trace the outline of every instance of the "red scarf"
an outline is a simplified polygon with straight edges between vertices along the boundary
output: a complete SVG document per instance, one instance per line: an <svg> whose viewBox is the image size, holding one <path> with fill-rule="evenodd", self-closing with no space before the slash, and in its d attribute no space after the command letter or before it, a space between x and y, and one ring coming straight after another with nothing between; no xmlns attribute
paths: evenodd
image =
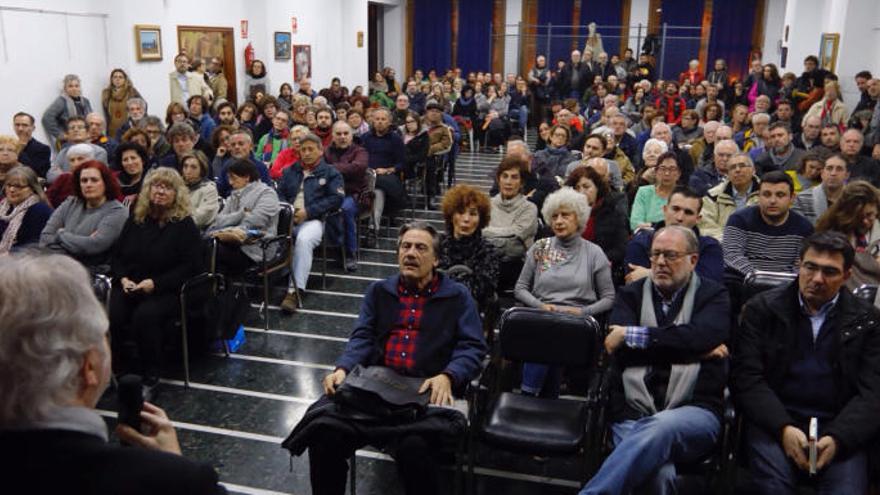
<svg viewBox="0 0 880 495"><path fill-rule="evenodd" d="M595 236L595 221L596 213L601 206L604 199L598 199L592 207L590 215L588 221L582 234L582 238L588 241L594 242Z"/></svg>

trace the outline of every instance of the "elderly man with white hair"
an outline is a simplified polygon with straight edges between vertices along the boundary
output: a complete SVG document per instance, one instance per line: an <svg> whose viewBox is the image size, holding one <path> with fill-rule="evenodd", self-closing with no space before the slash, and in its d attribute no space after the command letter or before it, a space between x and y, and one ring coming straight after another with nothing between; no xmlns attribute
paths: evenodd
<svg viewBox="0 0 880 495"><path fill-rule="evenodd" d="M56 178L65 172L70 171L70 165L68 161L67 156L71 146L78 144L84 143L93 148L93 159L97 160L108 165L108 157L107 153L103 148L89 143L89 135L86 121L84 117L75 116L68 119L66 126L66 131L65 135L67 144L59 152L56 156L46 176L47 182L51 184Z"/></svg>
<svg viewBox="0 0 880 495"><path fill-rule="evenodd" d="M713 148L713 160L704 167L697 170L691 175L688 185L698 194L701 196L707 195L708 190L719 184L726 178L729 159L736 153L740 151L734 140L723 140L716 143Z"/></svg>
<svg viewBox="0 0 880 495"><path fill-rule="evenodd" d="M751 115L751 129L746 130L742 135L742 150L747 153L753 149L761 149L765 147L765 142L768 132L771 118L769 114L756 112Z"/></svg>
<svg viewBox="0 0 880 495"><path fill-rule="evenodd" d="M667 124L662 122L658 122L652 125L650 137L664 142L669 150L675 153L681 173L680 183L686 184L694 170L694 163L687 151L682 150L675 144L671 127Z"/></svg>
<svg viewBox="0 0 880 495"><path fill-rule="evenodd" d="M0 453L3 462L4 484L9 493L47 494L62 493L108 494L112 493L225 494L212 467L183 459L174 428L163 410L146 402L139 416L140 430L119 423L116 434L135 448L123 448L108 444L107 424L94 410L111 379L111 354L108 342L108 321L104 309L93 294L89 275L84 267L68 257L59 255L43 256L26 255L0 258L0 320L5 323L0 339Z"/></svg>
<svg viewBox="0 0 880 495"><path fill-rule="evenodd" d="M590 216L590 208L584 195L568 187L564 187L546 197L541 213L545 221L552 228L553 236L536 241L526 253L525 264L516 283L514 294L517 300L527 306L548 311L579 315L596 315L609 311L613 305L615 291L612 281L610 263L600 247L580 237ZM545 365L524 363L522 391L527 394L553 397L558 396L561 370Z"/></svg>
<svg viewBox="0 0 880 495"><path fill-rule="evenodd" d="M698 226L702 235L713 237L719 241L723 241L723 231L729 217L735 212L749 206L757 204L758 199L759 181L755 173L755 167L748 154L737 151L734 155L726 160L726 179L722 182L709 190L703 199L700 222Z"/></svg>
<svg viewBox="0 0 880 495"><path fill-rule="evenodd" d="M688 151L694 164L696 170L703 168L711 162L714 152L714 145L717 141L716 132L721 125L718 121L709 121L702 127L703 131L703 135L693 142L691 147Z"/></svg>

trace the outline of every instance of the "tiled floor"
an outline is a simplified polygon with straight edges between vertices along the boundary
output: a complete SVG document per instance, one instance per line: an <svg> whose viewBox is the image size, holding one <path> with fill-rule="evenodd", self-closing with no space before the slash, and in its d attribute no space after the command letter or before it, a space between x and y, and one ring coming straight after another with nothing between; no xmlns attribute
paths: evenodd
<svg viewBox="0 0 880 495"><path fill-rule="evenodd" d="M367 284L397 272L394 240L384 228L377 249L363 249L357 274L347 276L335 261L329 264L325 290L321 288L321 258L316 257L304 302L306 309L291 317L282 316L275 305L269 309L270 331L263 331L263 321L256 308L252 309L245 324L247 341L238 352L228 357L208 355L192 362L190 389L184 389L182 370L172 365L158 402L176 423L185 456L213 464L231 492L255 494L310 494L307 459L290 457L279 445L302 416L307 406L321 395L321 378L332 369L332 363L343 350ZM477 478L478 494L575 494L579 485L576 465L554 461L539 462L530 457L483 452ZM357 493L393 495L402 492L397 483L393 461L383 454L369 450L358 452L357 473ZM501 159L497 153L463 154L457 160L457 181L489 190L492 172ZM416 218L430 221L442 230L443 224L439 211L415 210ZM99 405L112 425L115 399L111 390ZM281 300L281 291L273 295L274 305ZM451 483L453 473L449 470L446 483ZM397 217L395 226L405 220Z"/></svg>

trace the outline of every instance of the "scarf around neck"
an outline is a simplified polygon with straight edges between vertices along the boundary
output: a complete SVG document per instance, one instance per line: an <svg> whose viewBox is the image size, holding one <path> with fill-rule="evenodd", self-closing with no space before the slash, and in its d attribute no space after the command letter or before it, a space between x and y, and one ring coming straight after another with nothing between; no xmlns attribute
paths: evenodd
<svg viewBox="0 0 880 495"><path fill-rule="evenodd" d="M5 213L9 210L10 204L5 197L0 203L0 222L5 222L7 225L0 241L0 254L8 254L15 243L25 215L29 208L38 203L41 199L35 194L33 194L21 203L13 208L11 212Z"/></svg>
<svg viewBox="0 0 880 495"><path fill-rule="evenodd" d="M274 149L274 141L279 138L280 141L280 146L278 150L280 152L288 147L289 139L289 130L285 129L279 133L273 127L269 132L265 143L262 150L262 162L271 163Z"/></svg>

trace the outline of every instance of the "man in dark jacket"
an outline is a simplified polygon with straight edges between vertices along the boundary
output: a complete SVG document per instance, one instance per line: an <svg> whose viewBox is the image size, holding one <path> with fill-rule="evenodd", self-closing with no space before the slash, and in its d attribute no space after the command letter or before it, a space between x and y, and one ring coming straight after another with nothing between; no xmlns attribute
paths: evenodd
<svg viewBox="0 0 880 495"><path fill-rule="evenodd" d="M51 151L49 147L33 138L33 133L35 129L35 122L33 116L24 112L17 112L13 119L14 130L22 146L18 159L21 164L31 167L36 172L38 176L45 178L50 165Z"/></svg>
<svg viewBox="0 0 880 495"><path fill-rule="evenodd" d="M800 254L801 261L797 282L756 295L745 306L732 369L732 390L734 399L745 420L747 455L757 494L790 494L799 481L806 480L809 468L807 431L812 417L818 422L816 467L819 475L809 478L816 483L818 494L867 494L867 469L865 448L875 442L880 425L876 417L880 407L880 311L850 294L845 285L851 273L855 253L846 237L836 232L822 232L807 238Z"/></svg>
<svg viewBox="0 0 880 495"><path fill-rule="evenodd" d="M4 398L0 411L0 475L4 479L3 493L38 495L69 493L98 495L127 494L201 495L226 493L212 467L183 458L174 428L163 410L148 402L144 403L140 420L144 430L138 431L126 425L116 425L117 436L135 447L125 448L108 443L107 424L94 409L111 380L111 352L108 342L108 320L102 304L94 296L90 276L83 266L68 256L26 256L0 258L0 318L4 323L0 346L0 395Z"/></svg>
<svg viewBox="0 0 880 495"><path fill-rule="evenodd" d="M452 406L454 397L480 372L481 362L487 350L475 304L467 288L437 271L439 235L430 225L418 222L403 226L398 242L398 258L400 273L374 283L367 289L360 313L343 355L337 360L335 371L324 378L323 384L326 395L331 397L355 366L385 366L403 375L424 379L420 393L430 393L430 404ZM313 406L284 445L297 455L308 447L312 493L316 495L344 495L346 483L347 461L355 450L367 444L394 445L396 464L407 495L432 495L440 493L438 486L439 472L435 459L441 444L455 439L454 434L464 434L464 423L460 413L443 408L431 408L418 420L400 425L360 421L340 414L313 414L326 397Z"/></svg>
<svg viewBox="0 0 880 495"><path fill-rule="evenodd" d="M700 235L697 225L701 218L700 214L703 201L701 197L687 187L679 186L671 194L667 204L663 207L664 221L659 222L649 229L642 229L635 233L627 245L625 260L626 282L629 283L650 276L651 270L651 246L656 233L666 226L681 226L692 230L698 239L698 249L699 259L695 271L704 279L708 279L721 283L723 279L724 268L723 253L720 243L712 237Z"/></svg>
<svg viewBox="0 0 880 495"><path fill-rule="evenodd" d="M696 462L708 455L715 447L721 432L720 418L727 372L727 348L725 344L729 329L729 304L725 287L694 273L699 258L697 237L692 230L681 226L671 226L661 230L654 236L651 251L651 275L621 288L615 300L605 347L614 360L610 371L608 411L615 447L598 472L579 494L584 495L634 492L671 493L675 491L676 463Z"/></svg>
<svg viewBox="0 0 880 495"><path fill-rule="evenodd" d="M294 236L295 240L289 287L288 292L281 305L282 311L289 314L296 312L299 305L299 293L305 290L312 263L313 251L322 241L324 227L324 216L337 210L341 207L345 193L343 177L336 169L326 163L322 158L323 150L321 139L315 135L310 133L301 139L300 150L300 161L285 169L278 187L279 197L293 206L294 212Z"/></svg>
<svg viewBox="0 0 880 495"><path fill-rule="evenodd" d="M571 62L565 65L558 77L559 81L560 95L564 98L572 98L580 102L583 91L592 84L593 75L588 66L581 61L581 52L577 50L571 51Z"/></svg>
<svg viewBox="0 0 880 495"><path fill-rule="evenodd" d="M356 222L359 214L360 194L367 192L367 170L369 158L367 151L361 146L353 143L353 133L351 128L345 121L337 121L332 128L332 143L324 152L324 161L333 166L342 176L344 180L345 196L341 206L344 217L346 257L346 271L355 272L357 268L356 256L357 246Z"/></svg>

